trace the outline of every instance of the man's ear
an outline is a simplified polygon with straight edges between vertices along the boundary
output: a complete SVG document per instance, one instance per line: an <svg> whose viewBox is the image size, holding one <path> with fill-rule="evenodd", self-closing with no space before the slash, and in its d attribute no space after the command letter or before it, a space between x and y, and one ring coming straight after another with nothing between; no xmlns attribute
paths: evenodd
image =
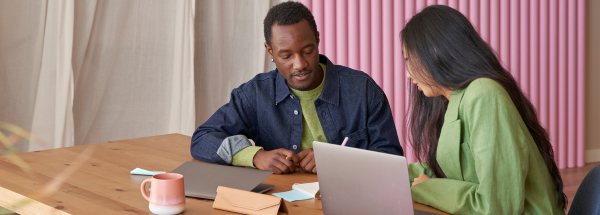
<svg viewBox="0 0 600 215"><path fill-rule="evenodd" d="M268 54L270 55L272 59L274 59L273 55L272 51L273 52L272 48L265 42L264 45Z"/></svg>
<svg viewBox="0 0 600 215"><path fill-rule="evenodd" d="M320 40L320 35L318 31L316 33L316 40L317 48L319 46Z"/></svg>

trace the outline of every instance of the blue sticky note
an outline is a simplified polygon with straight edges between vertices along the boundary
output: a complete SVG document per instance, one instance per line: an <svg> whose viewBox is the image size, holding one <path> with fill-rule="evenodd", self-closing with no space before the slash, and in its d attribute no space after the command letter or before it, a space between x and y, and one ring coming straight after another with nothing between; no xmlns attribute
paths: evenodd
<svg viewBox="0 0 600 215"><path fill-rule="evenodd" d="M291 191L276 193L271 194L273 195L282 198L287 201L290 202L303 200L312 199L315 197L310 196L294 190L291 190Z"/></svg>
<svg viewBox="0 0 600 215"><path fill-rule="evenodd" d="M144 169L138 168L136 168L130 172L130 174L143 175L147 175L152 176L158 174L165 173L167 172L161 171L149 171Z"/></svg>

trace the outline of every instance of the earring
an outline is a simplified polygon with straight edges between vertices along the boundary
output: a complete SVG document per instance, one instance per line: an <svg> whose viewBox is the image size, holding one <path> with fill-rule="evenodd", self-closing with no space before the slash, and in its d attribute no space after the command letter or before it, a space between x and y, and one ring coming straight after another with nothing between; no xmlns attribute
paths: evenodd
<svg viewBox="0 0 600 215"><path fill-rule="evenodd" d="M274 59L272 57L271 61L274 62Z"/></svg>

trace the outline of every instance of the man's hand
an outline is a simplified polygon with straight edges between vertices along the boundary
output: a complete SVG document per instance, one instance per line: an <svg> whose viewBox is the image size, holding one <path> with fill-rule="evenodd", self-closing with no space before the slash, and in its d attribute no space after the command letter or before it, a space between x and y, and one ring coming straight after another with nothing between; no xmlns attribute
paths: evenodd
<svg viewBox="0 0 600 215"><path fill-rule="evenodd" d="M423 182L429 179L430 179L430 177L424 174L421 174L419 177L415 178L412 184L412 186L416 186L415 185Z"/></svg>
<svg viewBox="0 0 600 215"><path fill-rule="evenodd" d="M300 162L300 167L301 167L303 171L310 173L317 173L316 165L314 157L314 153L313 148L308 148L298 153L298 155L301 161Z"/></svg>
<svg viewBox="0 0 600 215"><path fill-rule="evenodd" d="M281 149L270 150L272 151L258 150L253 159L254 166L262 170L267 170L272 171L276 174L289 173L299 171L296 167L300 161L300 159L296 153L290 150L279 148ZM286 159L286 157L291 157L291 161Z"/></svg>

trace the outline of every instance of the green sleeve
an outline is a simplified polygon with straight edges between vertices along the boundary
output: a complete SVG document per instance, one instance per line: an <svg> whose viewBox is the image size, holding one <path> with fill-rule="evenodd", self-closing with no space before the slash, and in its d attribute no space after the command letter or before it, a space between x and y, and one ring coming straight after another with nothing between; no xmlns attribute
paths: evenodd
<svg viewBox="0 0 600 215"><path fill-rule="evenodd" d="M408 164L409 173L409 177L411 185L413 184L414 178L416 178L423 174L427 175L432 178L434 177L432 172L429 168L426 162L420 162L422 163L416 162L418 163L412 163Z"/></svg>
<svg viewBox="0 0 600 215"><path fill-rule="evenodd" d="M463 128L468 129L470 136L467 143L473 157L473 161L468 168L475 168L477 183L453 179L431 179L411 187L413 198L416 202L430 205L452 214L522 214L524 209L525 183L528 170L528 152L527 141L533 141L512 101L504 89L499 89L492 87L477 87L471 92L476 95L465 94L461 106L464 105L464 118L462 123L466 123Z"/></svg>
<svg viewBox="0 0 600 215"><path fill-rule="evenodd" d="M253 159L255 155L258 151L263 149L263 147L255 146L249 146L239 151L239 152L233 155L232 160L232 165L237 166L244 166L256 168L255 167L253 163Z"/></svg>

